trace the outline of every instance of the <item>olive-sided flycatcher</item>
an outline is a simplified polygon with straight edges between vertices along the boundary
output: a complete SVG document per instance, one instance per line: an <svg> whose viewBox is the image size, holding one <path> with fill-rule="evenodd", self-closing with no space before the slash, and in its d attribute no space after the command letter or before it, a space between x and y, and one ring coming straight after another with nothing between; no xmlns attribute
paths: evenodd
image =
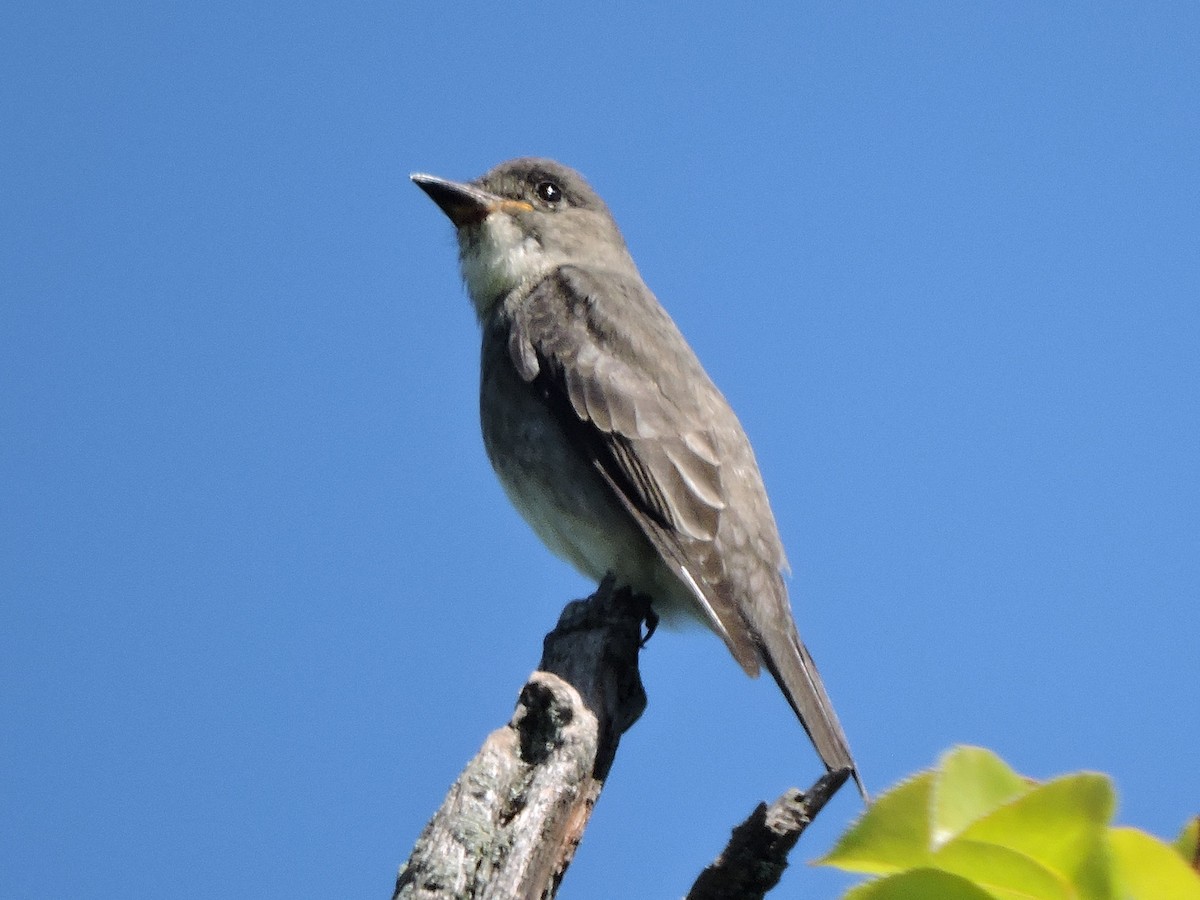
<svg viewBox="0 0 1200 900"><path fill-rule="evenodd" d="M654 611L668 620L688 615L714 629L749 676L757 676L763 664L773 675L829 770L848 767L863 790L848 744L812 659L798 636L782 575L786 559L752 449L738 419L672 321L645 284L606 205L577 172L550 160L523 158L501 164L474 182L460 183L418 173L411 177L456 225L463 278L482 327L480 412L486 452L510 500L549 548L596 581L608 575L651 599Z"/></svg>

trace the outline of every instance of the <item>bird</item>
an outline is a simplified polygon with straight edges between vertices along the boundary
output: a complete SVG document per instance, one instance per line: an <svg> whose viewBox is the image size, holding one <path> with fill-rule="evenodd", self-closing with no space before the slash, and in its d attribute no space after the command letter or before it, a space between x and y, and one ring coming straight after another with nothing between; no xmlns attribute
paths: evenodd
<svg viewBox="0 0 1200 900"><path fill-rule="evenodd" d="M524 157L499 164L474 181L458 182L420 172L410 176L456 228L462 278L481 327L480 418L485 451L509 500L549 549L592 580L612 580L650 599L654 614L672 623L697 619L717 634L746 674L756 678L763 666L771 673L829 771L848 769L865 801L867 794L844 733L812 657L799 637L785 585L786 556L754 453L742 425L667 312L647 287L606 204L580 173L551 159Z"/></svg>

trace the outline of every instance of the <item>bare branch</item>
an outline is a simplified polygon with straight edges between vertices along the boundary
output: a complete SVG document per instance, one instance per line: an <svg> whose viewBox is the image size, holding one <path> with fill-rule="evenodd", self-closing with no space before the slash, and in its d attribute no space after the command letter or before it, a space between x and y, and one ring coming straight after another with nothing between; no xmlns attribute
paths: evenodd
<svg viewBox="0 0 1200 900"><path fill-rule="evenodd" d="M700 874L685 900L759 900L778 883L788 863L787 858L805 829L852 773L846 768L826 773L805 793L791 788L769 806L762 802L744 822L735 828L729 842L718 858Z"/></svg>
<svg viewBox="0 0 1200 900"><path fill-rule="evenodd" d="M541 663L522 690L511 722L492 733L448 793L441 808L427 825L397 878L394 899L552 898L580 840L616 752L620 737L643 712L646 702L637 667L642 622L650 616L648 603L604 582L591 598L569 604L545 641Z"/></svg>
<svg viewBox="0 0 1200 900"><path fill-rule="evenodd" d="M545 641L541 663L522 688L511 722L492 733L452 787L439 810L424 829L397 878L393 900L546 900L553 897L582 837L616 753L620 737L641 716L647 702L637 669L644 621L652 631L655 619L647 602L605 581L590 599L569 603ZM823 776L805 795L792 789L768 808L764 803L737 829L722 856L700 875L688 896L692 900L759 898L778 882L799 835L851 773L847 768Z"/></svg>

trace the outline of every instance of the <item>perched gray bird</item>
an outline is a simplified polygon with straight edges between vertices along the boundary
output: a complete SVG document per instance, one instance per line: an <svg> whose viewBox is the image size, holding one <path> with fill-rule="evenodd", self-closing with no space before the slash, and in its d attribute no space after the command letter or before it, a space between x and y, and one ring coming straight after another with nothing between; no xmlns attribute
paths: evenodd
<svg viewBox="0 0 1200 900"><path fill-rule="evenodd" d="M861 792L863 787L842 730L813 661L798 636L781 573L787 562L751 446L736 416L674 324L645 284L606 205L577 172L550 160L526 158L504 162L471 184L418 174L411 177L456 225L464 280L482 327L480 410L484 443L491 462L510 500L549 548L596 581L611 573L618 583L650 597L658 615L699 619L719 634L744 671L756 677L764 664L777 681L828 769L850 768Z"/></svg>

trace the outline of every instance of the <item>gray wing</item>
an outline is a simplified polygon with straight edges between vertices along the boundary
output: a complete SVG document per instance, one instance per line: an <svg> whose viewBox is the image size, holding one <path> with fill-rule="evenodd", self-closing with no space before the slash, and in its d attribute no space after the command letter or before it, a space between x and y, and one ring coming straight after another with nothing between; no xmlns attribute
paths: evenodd
<svg viewBox="0 0 1200 900"><path fill-rule="evenodd" d="M752 449L738 420L664 310L636 276L604 271L601 278L579 267L563 266L509 308L509 355L522 379L539 386L563 430L597 468L665 562L690 591L739 664L754 677L765 662L829 769L848 767L866 797L847 742L817 670L796 629L780 572L787 564Z"/></svg>
<svg viewBox="0 0 1200 900"><path fill-rule="evenodd" d="M665 312L638 278L604 272L602 279L581 268L567 266L555 271L510 311L509 353L524 380L539 383L562 425L597 467L667 564L690 590L741 666L753 676L759 672L757 629L741 611L753 597L781 597L780 569L786 563L750 446L737 419Z"/></svg>

